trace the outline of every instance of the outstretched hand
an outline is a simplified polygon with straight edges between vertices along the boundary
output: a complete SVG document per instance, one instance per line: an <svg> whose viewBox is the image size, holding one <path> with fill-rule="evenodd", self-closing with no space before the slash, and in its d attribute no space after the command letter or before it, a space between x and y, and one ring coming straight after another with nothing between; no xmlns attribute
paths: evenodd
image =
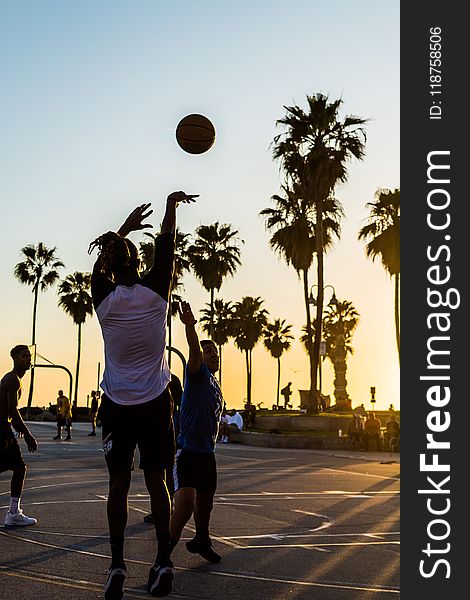
<svg viewBox="0 0 470 600"><path fill-rule="evenodd" d="M184 203L188 203L195 202L195 199L199 197L199 194L195 194L189 195L182 191L177 191L172 193L168 196L167 201L174 202L177 207L180 202Z"/></svg>
<svg viewBox="0 0 470 600"><path fill-rule="evenodd" d="M125 237L131 232L141 230L146 228L150 228L153 226L150 224L144 224L142 221L151 215L153 211L150 207L151 205L150 203L146 203L136 207L129 215L123 224L118 231L119 235Z"/></svg>
<svg viewBox="0 0 470 600"><path fill-rule="evenodd" d="M189 303L182 301L179 306L179 313L181 322L185 325L195 325L197 322L193 314Z"/></svg>

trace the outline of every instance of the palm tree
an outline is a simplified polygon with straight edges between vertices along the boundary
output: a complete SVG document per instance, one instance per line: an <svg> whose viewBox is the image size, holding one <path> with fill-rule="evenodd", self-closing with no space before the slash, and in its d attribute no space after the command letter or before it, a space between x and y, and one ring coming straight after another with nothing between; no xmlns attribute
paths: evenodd
<svg viewBox="0 0 470 600"><path fill-rule="evenodd" d="M71 316L74 322L78 327L77 350L77 356L75 378L75 386L73 404L76 408L78 400L79 376L81 349L81 329L86 320L87 316L93 314L92 298L89 292L91 284L91 273L74 272L73 274L67 276L60 284L58 289L59 299L58 305L63 308L66 313Z"/></svg>
<svg viewBox="0 0 470 600"><path fill-rule="evenodd" d="M316 215L315 224L315 235L317 263L317 309L315 321L316 325L313 346L313 358L310 375L311 380L309 412L318 413L317 392L317 370L319 358L320 340L324 294L324 263L323 214L325 201L332 195L338 182L346 183L348 174L346 164L351 158L362 159L364 155L364 147L366 138L363 126L367 121L355 116L346 116L343 121L339 120L338 112L342 102L341 98L329 103L328 97L322 94L318 94L311 96L307 96L308 112L297 106L285 107L286 115L276 123L285 127L285 131L274 138L273 158L280 160L287 181L291 181L297 184L307 204L314 207Z"/></svg>
<svg viewBox="0 0 470 600"><path fill-rule="evenodd" d="M290 184L297 192L292 191L287 185L282 186L285 196L274 195L275 208L268 208L263 210L259 213L265 217L265 225L267 230L275 230L268 244L285 259L288 265L292 265L303 282L304 303L306 312L307 350L309 358L311 383L315 366L312 337L313 331L310 309L308 272L312 264L317 244L316 229L316 220L317 216L315 207L300 195L300 186L296 184ZM331 196L325 199L322 216L323 221L322 234L324 252L333 245L333 236L340 238L340 221L344 213L341 205L338 200Z"/></svg>
<svg viewBox="0 0 470 600"><path fill-rule="evenodd" d="M287 325L284 319L276 319L271 323L267 323L263 332L265 346L273 358L277 359L277 382L276 405L278 408L279 402L281 368L280 359L283 353L290 348L293 337L290 332L293 325Z"/></svg>
<svg viewBox="0 0 470 600"><path fill-rule="evenodd" d="M219 383L222 387L222 351L223 347L234 334L234 329L233 312L234 308L232 302L229 301L225 302L221 299L214 299L214 309L212 329L212 339L218 347L219 355ZM209 304L206 304L207 308L202 309L202 317L200 320L203 331L209 335L211 327L211 308Z"/></svg>
<svg viewBox="0 0 470 600"><path fill-rule="evenodd" d="M399 308L400 286L400 188L392 190L386 189L378 189L375 194L375 201L366 204L370 209L370 215L367 224L359 230L358 240L369 240L366 246L366 255L374 261L376 257L380 257L384 268L394 280L394 304L396 339L399 361L400 359L400 323Z"/></svg>
<svg viewBox="0 0 470 600"><path fill-rule="evenodd" d="M17 264L14 269L14 276L23 284L30 285L34 294L32 328L32 346L36 345L36 329L38 297L39 291L44 291L49 287L56 283L59 278L58 269L65 267L63 263L55 254L57 247L47 248L41 241L36 246L32 245L28 245L22 248L21 252L25 258L25 260ZM27 405L27 409L28 415L31 406L34 386L34 360L31 369L30 384Z"/></svg>
<svg viewBox="0 0 470 600"><path fill-rule="evenodd" d="M322 332L326 345L326 356L333 363L335 374L334 384L335 388L336 407L351 409L351 403L346 388L347 353L353 354L353 349L351 342L353 333L359 322L359 314L353 305L351 301L337 301L334 305L329 304L325 310L323 322Z"/></svg>
<svg viewBox="0 0 470 600"><path fill-rule="evenodd" d="M237 237L239 230L233 230L230 225L217 222L211 225L202 225L197 228L195 238L187 251L188 259L196 278L200 281L205 289L210 292L210 335L212 339L214 328L214 298L215 292L220 290L223 280L228 276L233 276L240 263L240 251L239 244L245 242Z"/></svg>
<svg viewBox="0 0 470 600"><path fill-rule="evenodd" d="M262 336L265 325L266 327L268 312L262 308L263 300L259 297L247 297L242 298L240 302L235 303L234 310L234 324L236 328L235 339L235 344L239 350L245 353L245 357L247 376L247 406L251 405L252 364L252 351L255 346Z"/></svg>
<svg viewBox="0 0 470 600"><path fill-rule="evenodd" d="M170 292L169 306L167 323L168 327L168 343L171 348L172 344L172 318L177 315L181 297L176 290L184 290L184 286L182 280L184 273L189 270L189 261L187 257L187 250L189 234L184 233L177 228L175 234L175 242L174 269ZM152 240L140 242L140 257L143 266L141 270L142 274L148 272L153 265L155 253L155 240L156 236L147 232L143 233ZM171 350L168 355L168 364L171 369Z"/></svg>
<svg viewBox="0 0 470 600"><path fill-rule="evenodd" d="M346 390L346 379L345 379L347 355L353 353L353 347L351 343L352 335L358 324L359 320L359 314L353 305L350 301L339 301L337 300L333 303L329 303L324 313L321 336L322 340L325 342L326 350L323 359L328 358L331 362L335 370L335 398L340 398L339 404L347 402L348 396ZM308 338L305 326L303 329L304 333L300 339L308 353ZM345 390L342 397L341 390Z"/></svg>

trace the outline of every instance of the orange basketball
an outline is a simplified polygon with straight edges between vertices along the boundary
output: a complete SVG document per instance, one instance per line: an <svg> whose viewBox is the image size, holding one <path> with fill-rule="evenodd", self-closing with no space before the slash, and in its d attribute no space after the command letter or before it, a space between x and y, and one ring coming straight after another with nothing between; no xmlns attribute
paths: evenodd
<svg viewBox="0 0 470 600"><path fill-rule="evenodd" d="M199 114L191 114L184 117L178 124L176 130L176 139L180 147L185 151L191 154L201 154L206 152L211 148L215 141L216 134L215 129L211 121L203 115Z"/></svg>

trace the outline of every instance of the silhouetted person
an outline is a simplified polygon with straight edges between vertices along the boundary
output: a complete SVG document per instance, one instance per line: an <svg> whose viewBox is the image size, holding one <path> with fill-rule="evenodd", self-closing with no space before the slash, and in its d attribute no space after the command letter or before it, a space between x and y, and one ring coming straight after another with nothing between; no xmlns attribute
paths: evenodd
<svg viewBox="0 0 470 600"><path fill-rule="evenodd" d="M213 548L209 532L210 517L213 506L213 500L217 485L217 475L215 450L220 418L224 403L219 385L214 375L219 370L219 357L217 347L212 340L203 340L200 344L195 328L196 320L188 303L182 302L180 306L180 318L185 327L186 336L189 348L189 357L186 369L183 397L181 402L180 431L177 442L178 447L174 469L175 477L174 509L170 527L172 548L176 545L180 539L182 530L193 514L196 530L196 536L185 545L190 553L197 553L207 560L214 563L220 562L221 557Z"/></svg>
<svg viewBox="0 0 470 600"><path fill-rule="evenodd" d="M29 452L34 452L37 448L37 443L24 422L18 410L18 402L21 396L21 379L31 366L31 355L27 345L17 345L11 350L10 354L13 361L13 369L2 377L0 384L0 472L12 470L11 493L8 511L5 518L5 526L23 526L36 524L37 520L24 514L20 506L22 492L27 469L22 457L19 445L12 428L18 433L22 433Z"/></svg>
<svg viewBox="0 0 470 600"><path fill-rule="evenodd" d="M140 467L143 471L155 522L157 549L155 561L149 572L147 590L154 596L164 596L171 592L174 572L170 556L170 503L164 472L174 461L174 434L172 418L172 401L168 386L171 377L166 358L167 319L170 287L173 275L176 219L176 208L180 202L191 202L195 199L182 192L174 192L168 196L160 233L155 240L155 258L153 266L142 278L139 274L139 260L137 248L126 236L131 232L151 226L142 222L151 214L150 204L141 204L128 217L117 233L109 231L90 244L89 253L96 245L100 250L92 272L91 293L104 341L105 367L101 387L103 391L99 416L102 426L103 449L109 474L109 488L107 511L112 556L104 595L106 600L120 599L126 574L123 551L124 537L128 514L127 502L136 445L140 452Z"/></svg>
<svg viewBox="0 0 470 600"><path fill-rule="evenodd" d="M67 435L65 440L71 440L71 435L72 413L70 399L64 395L63 390L59 390L57 400L57 411L56 415L57 429L57 435L53 439L61 440L62 427L66 427Z"/></svg>
<svg viewBox="0 0 470 600"><path fill-rule="evenodd" d="M281 391L281 395L283 395L284 399L284 408L289 408L290 402L290 396L292 395L292 391L291 388L292 382L288 382L288 383Z"/></svg>
<svg viewBox="0 0 470 600"><path fill-rule="evenodd" d="M91 390L91 401L89 415L90 420L92 427L92 431L87 435L92 436L96 436L96 423L97 415L99 407L99 393L95 390Z"/></svg>

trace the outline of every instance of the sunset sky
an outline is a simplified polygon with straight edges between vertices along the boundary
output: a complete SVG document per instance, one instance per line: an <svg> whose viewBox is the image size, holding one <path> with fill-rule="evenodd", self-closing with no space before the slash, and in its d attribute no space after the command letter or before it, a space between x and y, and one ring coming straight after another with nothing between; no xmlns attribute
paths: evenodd
<svg viewBox="0 0 470 600"><path fill-rule="evenodd" d="M201 195L196 204L178 208L178 227L191 234L199 224L230 223L242 237L241 266L233 278L225 280L217 297L238 302L244 296L261 296L271 319L280 318L293 325L294 343L282 359L281 385L292 381L294 406L298 406L298 389L309 388L308 358L299 341L305 319L302 284L293 270L271 251L260 210L272 206L271 196L280 192L281 177L270 147L286 105L306 106L306 95L320 93L344 100L340 116L351 114L367 119L366 159L349 165L349 181L334 192L345 209L341 238L325 258L325 283L334 286L338 300L351 300L361 317L353 338L354 354L348 360L348 391L354 405L370 406L370 386L377 387L376 409L399 408L399 366L394 332L393 284L378 260L370 262L357 235L369 213L365 203L373 201L377 188L399 188L399 2L299 0L291 4L275 0L221 1L83 0L74 3L48 0L4 0L0 5L0 65L2 81L0 150L2 225L0 288L2 293L0 367L2 375L10 369L9 349L19 343L30 343L33 293L12 276L23 246L40 242L55 247L65 266L62 277L75 271L91 271L95 255L87 255L88 243L103 231L117 229L129 212L142 202L151 202L154 212L150 221L158 230L167 195L175 189ZM75 370L77 327L58 305L55 287L40 295L37 328L38 352L52 362ZM217 130L216 143L208 153L198 156L186 154L176 145L174 131L179 120L188 113L203 113L211 119ZM81 406L97 383L98 362L103 373L103 343L95 315L84 325L79 400ZM269 407L275 402L277 366L260 341L253 354L253 403ZM223 391L229 407L242 407L246 397L244 356L230 342L224 349ZM68 392L68 380L63 370L37 369L33 404L43 406L55 401L60 387ZM197 316L210 297L190 273L184 276L185 295ZM332 369L326 361L323 368L323 392L333 397ZM174 321L174 344L187 355L183 326ZM27 401L29 374L25 375L22 405ZM139 232L130 236L137 243L145 238ZM176 374L182 375L178 359L173 359ZM316 284L315 269L311 269L310 284Z"/></svg>

